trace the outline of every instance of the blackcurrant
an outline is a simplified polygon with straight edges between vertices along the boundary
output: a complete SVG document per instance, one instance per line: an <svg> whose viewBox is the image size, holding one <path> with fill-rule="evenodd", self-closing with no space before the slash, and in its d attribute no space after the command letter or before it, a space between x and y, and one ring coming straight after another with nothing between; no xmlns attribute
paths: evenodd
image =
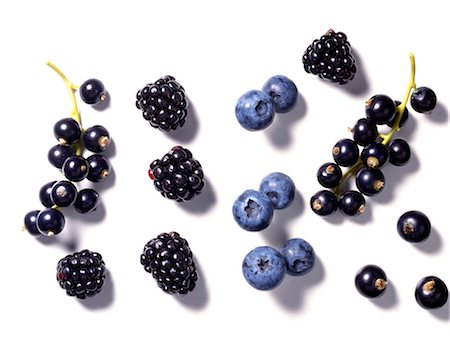
<svg viewBox="0 0 450 359"><path fill-rule="evenodd" d="M54 184L51 189L51 199L56 206L61 207L68 207L72 205L75 201L77 194L77 190L74 184L69 181L63 180L55 183Z"/></svg>
<svg viewBox="0 0 450 359"><path fill-rule="evenodd" d="M415 293L415 297L417 302L422 308L427 309L435 309L444 306L448 299L448 290L446 284L439 278L435 276L428 276L421 279L418 283L416 287Z"/></svg>
<svg viewBox="0 0 450 359"><path fill-rule="evenodd" d="M36 219L40 211L38 210L34 210L29 212L24 216L24 229L28 231L31 235L33 235L37 236L41 234L37 226Z"/></svg>
<svg viewBox="0 0 450 359"><path fill-rule="evenodd" d="M79 90L81 99L86 103L90 105L95 105L105 100L106 100L106 90L103 84L100 80L96 79L89 79L81 85Z"/></svg>
<svg viewBox="0 0 450 359"><path fill-rule="evenodd" d="M336 187L339 184L342 177L342 171L340 167L335 163L329 162L322 165L319 169L317 173L317 177L318 181L323 187L330 188Z"/></svg>
<svg viewBox="0 0 450 359"><path fill-rule="evenodd" d="M390 121L395 116L396 110L396 106L393 100L389 97L385 95L375 95L366 101L365 107L366 117L371 121L377 124L385 124Z"/></svg>
<svg viewBox="0 0 450 359"><path fill-rule="evenodd" d="M412 210L414 211L409 211L400 216L397 222L397 230L400 236L407 241L415 243L423 241L428 238L431 231L431 224L427 216L423 212Z"/></svg>
<svg viewBox="0 0 450 359"><path fill-rule="evenodd" d="M370 298L374 298L379 296L383 294L388 284L386 275L384 271L378 266L374 265L366 265L360 269L357 273L355 277L355 285L359 293L366 297Z"/></svg>
<svg viewBox="0 0 450 359"><path fill-rule="evenodd" d="M53 206L55 204L54 203L51 197L52 186L56 183L56 181L52 181L42 186L39 192L39 197L41 202L44 206L48 208Z"/></svg>
<svg viewBox="0 0 450 359"><path fill-rule="evenodd" d="M422 113L426 113L430 112L435 108L437 101L436 95L433 90L427 87L419 87L412 93L410 101L411 105L416 112Z"/></svg>
<svg viewBox="0 0 450 359"><path fill-rule="evenodd" d="M58 141L62 144L72 144L77 143L82 133L79 123L75 119L71 118L65 118L56 122L54 126L54 135Z"/></svg>
<svg viewBox="0 0 450 359"><path fill-rule="evenodd" d="M350 139L342 139L335 144L332 150L332 154L334 159L337 164L346 167L351 166L356 163L359 157L359 150L358 146L356 142Z"/></svg>
<svg viewBox="0 0 450 359"><path fill-rule="evenodd" d="M389 162L394 165L398 166L402 166L406 164L409 160L411 156L411 152L410 148L408 144L405 140L401 139L395 139L389 143L388 147L389 155Z"/></svg>
<svg viewBox="0 0 450 359"><path fill-rule="evenodd" d="M65 177L70 181L77 182L81 181L87 177L89 169L89 163L83 156L74 155L67 158L62 167L62 171Z"/></svg>
<svg viewBox="0 0 450 359"><path fill-rule="evenodd" d="M338 206L338 201L335 194L328 190L323 190L318 192L312 196L310 201L310 205L313 211L317 214L321 216L325 216L329 215L333 213L337 210Z"/></svg>
<svg viewBox="0 0 450 359"><path fill-rule="evenodd" d="M86 149L92 152L97 153L102 152L107 149L111 142L110 138L109 133L105 127L99 125L95 125L85 130L83 137L83 143Z"/></svg>
<svg viewBox="0 0 450 359"><path fill-rule="evenodd" d="M56 145L52 147L51 147L48 153L48 159L51 164L56 167L60 169L61 169L66 159L71 156L75 154L73 148L67 145L59 144Z"/></svg>
<svg viewBox="0 0 450 359"><path fill-rule="evenodd" d="M401 118L399 123L399 127L403 127L406 123L408 119L409 115L408 109L405 107ZM394 117L389 121L385 124L392 128L394 125L397 115L399 111L398 106L401 104L400 101L396 100L395 102L396 108L396 112Z"/></svg>
<svg viewBox="0 0 450 359"><path fill-rule="evenodd" d="M366 166L372 168L382 168L387 161L389 157L389 153L388 149L384 144L380 143L374 143L366 146L361 152L361 162Z"/></svg>
<svg viewBox="0 0 450 359"><path fill-rule="evenodd" d="M111 167L109 162L107 158L100 154L95 154L88 157L87 161L89 164L89 168L88 172L87 179L93 182L100 182L107 178L111 171Z"/></svg>
<svg viewBox="0 0 450 359"><path fill-rule="evenodd" d="M363 118L358 120L352 130L353 134L354 141L359 145L365 146L370 144L375 143L378 136L378 132L377 127L375 123L366 118Z"/></svg>
<svg viewBox="0 0 450 359"><path fill-rule="evenodd" d="M364 212L365 208L365 204L366 202L364 197L359 191L349 190L342 194L340 198L338 203L340 211L344 214L350 216L355 216L360 214Z"/></svg>
<svg viewBox="0 0 450 359"><path fill-rule="evenodd" d="M40 233L46 236L50 236L58 234L63 230L65 224L65 220L64 216L60 210L56 209L48 208L39 212L36 217L36 221L37 227Z"/></svg>
<svg viewBox="0 0 450 359"><path fill-rule="evenodd" d="M356 176L355 182L357 187L360 192L367 196L372 196L382 191L384 187L385 183L385 179L383 173L378 169L364 167L359 170Z"/></svg>
<svg viewBox="0 0 450 359"><path fill-rule="evenodd" d="M79 191L76 198L74 205L75 210L80 213L88 213L93 212L97 208L100 203L100 197L97 191L93 189L87 188Z"/></svg>

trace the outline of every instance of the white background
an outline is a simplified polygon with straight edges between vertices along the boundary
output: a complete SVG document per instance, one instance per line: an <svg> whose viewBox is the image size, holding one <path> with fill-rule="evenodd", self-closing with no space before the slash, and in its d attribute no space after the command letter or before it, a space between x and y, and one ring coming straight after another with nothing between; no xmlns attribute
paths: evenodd
<svg viewBox="0 0 450 359"><path fill-rule="evenodd" d="M424 275L438 275L450 286L450 247L447 241L448 207L446 160L448 149L448 59L445 54L449 32L441 1L398 1L353 2L323 0L319 2L260 1L256 2L132 1L115 2L3 1L0 12L1 51L0 86L2 133L2 200L0 340L0 358L47 357L151 357L184 355L188 357L326 357L373 358L394 352L413 358L442 354L449 334L449 305L434 312L422 310L414 300L415 285ZM355 221L338 215L325 220L313 214L308 205L310 196L320 188L315 177L318 166L331 159L331 148L364 113L364 100L379 92L402 100L409 77L409 52L416 55L416 83L434 88L440 102L431 117L413 113L408 124L399 135L409 141L414 155L405 168L386 167L386 190L369 200L367 213ZM90 76L103 80L111 97L110 106L101 111L79 103L84 127L100 124L108 128L115 142L107 153L114 169L113 175L98 188L104 204L95 215L83 217L67 210L66 230L54 239L38 240L19 230L26 211L42 208L37 195L42 184L63 176L47 162L47 151L55 142L52 132L54 122L70 114L70 101L62 81L45 63L51 59L78 86ZM146 242L161 232L176 230L189 241L201 273L196 291L182 298L164 294L140 265L139 256ZM277 290L260 292L247 285L241 273L241 263L246 253L258 245L280 246L291 237L302 237L314 246L318 258L314 271L301 278L287 277ZM275 214L271 227L260 233L245 232L234 223L230 209L234 200L244 189L257 188L262 177L276 170L290 175L299 189L293 206ZM207 181L205 192L191 203L180 205L160 197L147 176L148 164L177 144L186 145L203 166ZM296 83L301 94L296 108L286 115L279 115L268 130L252 133L241 128L234 117L235 100L248 89L260 88L270 76L283 73ZM169 136L148 126L134 104L136 90L166 74L172 74L184 87L192 103L190 121L185 128ZM306 46L330 28L346 33L355 51L359 67L357 78L346 88L332 86L304 72L300 58ZM72 250L95 249L102 254L110 273L104 289L97 297L83 302L66 296L55 281L56 262ZM434 227L430 239L414 246L400 239L395 229L398 216L413 208L427 213ZM385 269L391 285L383 297L372 301L358 295L353 283L356 270L371 262Z"/></svg>

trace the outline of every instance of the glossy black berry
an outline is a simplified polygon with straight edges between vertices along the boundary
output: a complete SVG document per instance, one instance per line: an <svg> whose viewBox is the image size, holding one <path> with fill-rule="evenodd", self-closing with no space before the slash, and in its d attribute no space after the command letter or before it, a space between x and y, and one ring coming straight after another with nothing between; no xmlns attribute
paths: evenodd
<svg viewBox="0 0 450 359"><path fill-rule="evenodd" d="M427 309L435 309L444 306L448 299L448 289L445 283L439 278L435 276L428 276L421 279L418 283L416 287L415 293L415 297L417 302L422 308Z"/></svg>
<svg viewBox="0 0 450 359"><path fill-rule="evenodd" d="M355 277L355 285L359 293L366 297L370 298L374 298L379 296L383 294L388 284L386 275L384 271L379 267L375 265L368 265L361 268L357 273Z"/></svg>
<svg viewBox="0 0 450 359"><path fill-rule="evenodd" d="M399 108L398 107L401 103L400 101L396 100L395 102L396 108L396 112L394 117L389 121L385 124L392 128L394 126L395 122L396 119L399 112ZM404 126L407 122L409 115L409 113L407 107L405 107L401 118L399 124L399 126L400 128Z"/></svg>
<svg viewBox="0 0 450 359"><path fill-rule="evenodd" d="M385 95L375 95L365 102L365 107L366 117L371 121L377 124L385 124L392 120L396 113L396 106L394 101L389 97Z"/></svg>
<svg viewBox="0 0 450 359"><path fill-rule="evenodd" d="M383 174L379 169L376 169L365 167L359 170L356 175L355 181L357 187L360 192L367 196L372 196L377 194L383 190L385 183L385 178Z"/></svg>
<svg viewBox="0 0 450 359"><path fill-rule="evenodd" d="M51 197L52 186L57 182L55 181L51 181L53 182L49 182L42 186L39 192L39 198L44 207L51 208L54 204Z"/></svg>
<svg viewBox="0 0 450 359"><path fill-rule="evenodd" d="M56 167L60 169L61 169L66 159L71 156L75 154L75 152L72 147L71 147L67 145L58 144L52 147L51 147L48 153L48 159L51 164Z"/></svg>
<svg viewBox="0 0 450 359"><path fill-rule="evenodd" d="M64 181L59 181L55 183L52 187L50 196L52 201L56 206L61 207L68 207L72 205L75 201L77 194L77 190L74 184L70 181L62 180Z"/></svg>
<svg viewBox="0 0 450 359"><path fill-rule="evenodd" d="M72 118L65 118L56 122L54 126L54 135L58 141L62 144L72 144L77 143L81 135L81 130L80 126L76 120Z"/></svg>
<svg viewBox="0 0 450 359"><path fill-rule="evenodd" d="M432 111L436 107L437 101L436 95L433 90L427 87L419 87L412 93L410 101L412 108L416 111L420 113L427 113Z"/></svg>
<svg viewBox="0 0 450 359"><path fill-rule="evenodd" d="M111 141L109 133L105 127L98 125L86 129L83 135L83 143L86 149L92 152L97 153L102 152L107 149Z"/></svg>
<svg viewBox="0 0 450 359"><path fill-rule="evenodd" d="M374 143L366 146L361 152L361 162L366 166L372 168L382 168L388 160L389 156L389 152L387 146L381 143Z"/></svg>
<svg viewBox="0 0 450 359"><path fill-rule="evenodd" d="M36 217L36 224L38 229L40 233L46 236L50 236L58 234L63 230L65 224L65 220L64 216L60 210L56 209L48 208L39 212Z"/></svg>
<svg viewBox="0 0 450 359"><path fill-rule="evenodd" d="M158 285L163 291L169 294L186 294L194 289L198 277L192 252L186 239L182 238L178 233L174 232L163 233L148 242L145 246L140 258L141 263L146 271L152 274Z"/></svg>
<svg viewBox="0 0 450 359"><path fill-rule="evenodd" d="M378 136L378 130L376 124L372 121L366 118L363 118L358 120L352 130L353 134L353 138L355 142L359 145L365 146L371 144L375 142Z"/></svg>
<svg viewBox="0 0 450 359"><path fill-rule="evenodd" d="M76 211L83 214L90 213L96 210L96 209L100 203L100 197L97 191L91 188L87 188L79 191L77 195L76 199L74 203L74 207Z"/></svg>
<svg viewBox="0 0 450 359"><path fill-rule="evenodd" d="M88 169L87 179L93 182L100 182L104 180L108 177L111 172L111 168L109 160L103 155L99 154L95 154L88 157L87 161L89 165L89 171Z"/></svg>
<svg viewBox="0 0 450 359"><path fill-rule="evenodd" d="M89 79L81 85L79 90L81 99L86 103L90 105L95 105L105 100L106 100L106 90L103 84L100 80L96 79Z"/></svg>
<svg viewBox="0 0 450 359"><path fill-rule="evenodd" d="M81 181L87 177L89 169L89 163L83 156L73 155L66 159L62 167L62 171L65 177L70 181L77 182Z"/></svg>
<svg viewBox="0 0 450 359"><path fill-rule="evenodd" d="M186 119L188 103L184 89L172 76L166 76L161 78L154 83L147 84L143 89L139 90L136 96L136 107L143 111L143 118L148 121L151 126L166 132L173 130L183 126Z"/></svg>
<svg viewBox="0 0 450 359"><path fill-rule="evenodd" d="M24 229L28 231L31 235L37 236L41 234L37 226L37 221L36 223L37 215L38 215L40 211L38 210L34 210L29 212L24 216Z"/></svg>
<svg viewBox="0 0 450 359"><path fill-rule="evenodd" d="M406 241L415 243L423 241L427 239L431 231L431 224L427 216L423 213L419 211L409 211L400 216L397 222L397 230L400 236Z"/></svg>
<svg viewBox="0 0 450 359"><path fill-rule="evenodd" d="M335 194L328 190L322 190L313 195L310 200L310 205L312 210L317 214L321 216L325 216L329 215L333 213L337 210L338 206L338 201Z"/></svg>
<svg viewBox="0 0 450 359"><path fill-rule="evenodd" d="M355 60L352 54L350 45L345 34L341 32L336 32L330 30L319 39L314 40L312 44L308 46L303 55L302 59L305 71L312 74L317 75L322 79L342 85L353 79L356 72Z"/></svg>
<svg viewBox="0 0 450 359"><path fill-rule="evenodd" d="M332 188L336 187L339 183L342 177L342 171L340 167L335 163L329 162L322 165L319 169L317 173L317 180L323 187L328 188Z"/></svg>
<svg viewBox="0 0 450 359"><path fill-rule="evenodd" d="M155 160L150 164L150 168L148 173L151 179L154 180L154 186L164 197L178 201L178 202L191 200L196 195L200 193L204 185L203 177L204 177L202 168L199 162L193 158L192 153L187 149L180 146L176 146L169 152L160 159Z"/></svg>
<svg viewBox="0 0 450 359"><path fill-rule="evenodd" d="M394 165L398 166L402 166L406 164L409 160L411 156L411 152L410 148L408 144L405 140L401 139L395 139L389 143L388 147L389 155L389 162Z"/></svg>
<svg viewBox="0 0 450 359"><path fill-rule="evenodd" d="M100 254L89 250L82 250L82 251L74 253L63 258L58 262L56 278L61 288L65 290L67 295L83 299L93 296L100 292L104 284L106 271L105 264Z"/></svg>
<svg viewBox="0 0 450 359"><path fill-rule="evenodd" d="M339 208L342 214L349 216L355 216L363 213L365 209L366 202L364 197L359 191L349 190L342 194L338 202Z"/></svg>
<svg viewBox="0 0 450 359"><path fill-rule="evenodd" d="M351 166L356 163L359 157L359 150L358 146L356 142L350 139L342 139L335 144L332 150L332 154L335 161L338 165L342 166L347 167Z"/></svg>

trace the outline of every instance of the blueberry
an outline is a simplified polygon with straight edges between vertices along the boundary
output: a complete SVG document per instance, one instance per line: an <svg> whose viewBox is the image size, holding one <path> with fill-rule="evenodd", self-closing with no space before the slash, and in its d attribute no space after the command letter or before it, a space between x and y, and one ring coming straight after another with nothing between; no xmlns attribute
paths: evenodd
<svg viewBox="0 0 450 359"><path fill-rule="evenodd" d="M239 123L244 128L251 131L261 130L267 127L272 123L274 116L274 106L272 98L269 95L262 91L254 90L250 90L239 98L235 109L235 113Z"/></svg>
<svg viewBox="0 0 450 359"><path fill-rule="evenodd" d="M274 248L267 246L260 246L249 252L244 259L242 266L242 270L245 278L251 286L259 290L269 290L278 286L283 279L286 273L286 262L282 255Z"/></svg>
<svg viewBox="0 0 450 359"><path fill-rule="evenodd" d="M296 86L293 81L285 76L281 75L277 75L270 78L263 86L262 90L270 96L273 100L274 108L275 112L280 113L285 113L291 110L295 106L297 99L298 95L298 91Z"/></svg>
<svg viewBox="0 0 450 359"><path fill-rule="evenodd" d="M437 101L436 95L433 90L427 87L420 87L415 90L411 96L410 103L414 110L420 113L429 113L435 108Z"/></svg>
<svg viewBox="0 0 450 359"><path fill-rule="evenodd" d="M311 245L306 241L302 239L298 238L294 238L287 241L287 243L282 247L281 252L282 255L285 259L287 266L287 274L298 276L303 275L310 271L314 265L315 261L315 254L313 249Z"/></svg>
<svg viewBox="0 0 450 359"><path fill-rule="evenodd" d="M267 195L270 199L272 203L274 209L282 209L286 208L293 202L295 194L295 187L294 183L290 177L282 173L274 172L264 177L259 187L259 191Z"/></svg>
<svg viewBox="0 0 450 359"><path fill-rule="evenodd" d="M413 210L414 211L409 211L400 216L397 222L397 230L400 236L406 241L415 243L423 241L427 239L431 231L431 225L430 221L426 215L422 212Z"/></svg>
<svg viewBox="0 0 450 359"><path fill-rule="evenodd" d="M270 198L266 195L260 192L253 190L245 190L236 200L233 205L233 215L235 220L241 228L250 231L259 231L268 227L271 222L273 215L273 207Z"/></svg>

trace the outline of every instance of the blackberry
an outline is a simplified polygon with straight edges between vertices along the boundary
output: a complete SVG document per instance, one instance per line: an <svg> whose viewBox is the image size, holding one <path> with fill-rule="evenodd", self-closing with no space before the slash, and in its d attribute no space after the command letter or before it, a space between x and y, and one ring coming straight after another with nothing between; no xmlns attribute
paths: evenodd
<svg viewBox="0 0 450 359"><path fill-rule="evenodd" d="M351 52L351 46L345 34L341 32L335 32L331 29L319 39L315 39L308 47L304 53L302 58L305 71L312 74L317 75L322 79L326 79L333 83L337 83L343 85L353 79L356 72L356 67L355 60Z"/></svg>
<svg viewBox="0 0 450 359"><path fill-rule="evenodd" d="M184 125L187 113L188 101L185 95L184 88L171 76L164 76L154 83L150 83L136 93L136 107L143 111L143 118L149 122L151 126L166 132L176 129Z"/></svg>
<svg viewBox="0 0 450 359"><path fill-rule="evenodd" d="M181 202L190 200L196 195L200 193L204 185L203 176L203 171L200 163L194 159L191 152L187 149L180 146L176 146L160 159L156 159L150 164L150 168L148 172L149 176L154 182L154 186L164 197Z"/></svg>
<svg viewBox="0 0 450 359"><path fill-rule="evenodd" d="M67 256L59 260L57 267L57 279L62 289L65 289L69 296L75 296L80 299L84 299L87 297L91 297L100 292L104 283L105 273L106 271L104 262L100 254L89 250L83 250Z"/></svg>
<svg viewBox="0 0 450 359"><path fill-rule="evenodd" d="M198 277L195 264L191 250L187 241L174 231L169 233L163 233L151 240L145 245L140 261L146 271L152 274L153 278L157 281L157 285L165 292L169 294L186 294L194 289Z"/></svg>

